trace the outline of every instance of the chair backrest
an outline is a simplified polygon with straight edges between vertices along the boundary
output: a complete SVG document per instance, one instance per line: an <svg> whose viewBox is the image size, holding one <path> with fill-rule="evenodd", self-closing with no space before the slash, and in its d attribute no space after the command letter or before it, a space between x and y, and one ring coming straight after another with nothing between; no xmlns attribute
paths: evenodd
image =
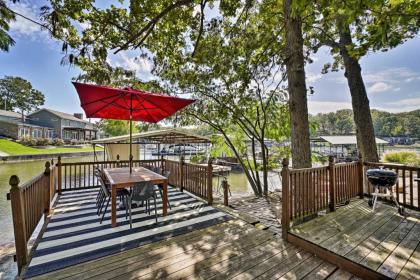
<svg viewBox="0 0 420 280"><path fill-rule="evenodd" d="M132 200L139 201L140 201L153 197L154 193L155 192L153 183L149 182L140 182L135 184L132 190Z"/></svg>
<svg viewBox="0 0 420 280"><path fill-rule="evenodd" d="M106 186L106 185L101 176L98 177L98 181L100 184L100 186L104 192L106 196L110 196L110 193L107 187Z"/></svg>

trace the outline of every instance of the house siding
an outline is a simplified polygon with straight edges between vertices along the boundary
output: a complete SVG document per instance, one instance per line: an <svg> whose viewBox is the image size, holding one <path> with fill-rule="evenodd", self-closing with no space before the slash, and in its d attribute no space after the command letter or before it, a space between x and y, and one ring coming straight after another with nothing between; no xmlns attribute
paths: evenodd
<svg viewBox="0 0 420 280"><path fill-rule="evenodd" d="M29 123L40 126L52 128L54 132L53 138L62 138L61 129L61 121L62 121L59 117L55 115L50 113L51 112L41 110L30 115L27 120Z"/></svg>
<svg viewBox="0 0 420 280"><path fill-rule="evenodd" d="M19 129L18 125L17 123L13 123L7 122L0 120L0 134L1 136L15 139L18 139Z"/></svg>

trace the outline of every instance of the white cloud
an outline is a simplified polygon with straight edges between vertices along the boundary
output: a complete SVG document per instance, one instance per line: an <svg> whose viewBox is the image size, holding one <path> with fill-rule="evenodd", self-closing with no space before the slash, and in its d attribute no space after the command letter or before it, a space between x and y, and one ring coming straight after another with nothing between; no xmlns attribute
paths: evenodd
<svg viewBox="0 0 420 280"><path fill-rule="evenodd" d="M376 83L375 83L371 86L368 89L368 93L375 93L387 91L392 89L393 87L390 85L384 82L378 82Z"/></svg>
<svg viewBox="0 0 420 280"><path fill-rule="evenodd" d="M396 92L399 91L402 89L400 87L396 87L398 88L395 88L392 90Z"/></svg>
<svg viewBox="0 0 420 280"><path fill-rule="evenodd" d="M409 78L405 79L405 83L406 81L407 83L412 81L416 78L414 77Z"/></svg>
<svg viewBox="0 0 420 280"><path fill-rule="evenodd" d="M352 106L350 102L338 102L318 101L308 101L308 110L310 114L326 113L330 112L334 112L341 109L352 109Z"/></svg>
<svg viewBox="0 0 420 280"><path fill-rule="evenodd" d="M397 101L385 103L380 107L374 107L380 110L385 110L391 112L403 112L416 110L420 108L420 98L410 98L406 99L402 99Z"/></svg>
<svg viewBox="0 0 420 280"><path fill-rule="evenodd" d="M137 76L145 80L152 78L151 72L153 68L153 64L149 60L145 58L133 56L128 55L126 52L121 52L107 60L112 66L117 67L121 67L127 70L130 70L135 72Z"/></svg>
<svg viewBox="0 0 420 280"><path fill-rule="evenodd" d="M306 77L306 81L311 83L315 82L320 79L322 78L322 74L307 73Z"/></svg>
<svg viewBox="0 0 420 280"><path fill-rule="evenodd" d="M38 25L22 17L17 15L16 20L10 23L10 31L13 37L21 37L28 38L32 40L42 39L43 40L49 40L49 35L47 31L43 29ZM26 1L21 1L14 4L12 2L9 7L14 11L27 17L35 21L39 21L39 16L36 11L39 11L40 9L37 5L30 3Z"/></svg>

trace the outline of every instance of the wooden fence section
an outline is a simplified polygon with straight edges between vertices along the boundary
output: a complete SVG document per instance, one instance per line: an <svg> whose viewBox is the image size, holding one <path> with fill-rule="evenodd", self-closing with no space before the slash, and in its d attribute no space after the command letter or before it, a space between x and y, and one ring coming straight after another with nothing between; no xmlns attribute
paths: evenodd
<svg viewBox="0 0 420 280"><path fill-rule="evenodd" d="M183 163L183 170L181 179L182 181L182 188L202 198L207 200L209 204L212 204L213 199L212 192L212 168L211 164L206 166L187 163Z"/></svg>
<svg viewBox="0 0 420 280"><path fill-rule="evenodd" d="M393 187L394 193L399 203L405 207L410 208L417 210L420 210L420 186L419 188L420 183L418 180L420 177L420 167L411 166L395 164L383 163L379 163L365 162L364 164L369 168L382 168L391 170L395 171L398 175L398 180L396 186ZM367 193L370 194L374 191L374 186L368 183Z"/></svg>
<svg viewBox="0 0 420 280"><path fill-rule="evenodd" d="M358 179L360 172L362 172L360 169L361 164L358 162L353 162L351 163L345 163L335 164L334 180L336 189L335 194L335 199L336 203L341 203L346 202L364 192L361 188L364 187Z"/></svg>
<svg viewBox="0 0 420 280"><path fill-rule="evenodd" d="M99 185L97 179L94 175L95 168L103 169L105 168L109 168L128 167L130 161L126 160L122 161L118 160L114 161L90 162L82 162L66 163L62 163L60 158L58 158L57 166L58 170L57 172L58 190L59 194L63 190L71 190L91 188L98 187ZM134 167L142 166L147 167L161 167L161 160L157 159L153 160L134 160L132 163Z"/></svg>
<svg viewBox="0 0 420 280"><path fill-rule="evenodd" d="M46 218L50 214L51 202L55 194L55 181L52 175L56 173L56 167L52 166L47 162L45 166L45 171L24 184L20 185L19 178L15 175L11 176L9 183L11 187L8 197L11 201L16 251L16 259L19 273L28 260L28 242L42 217Z"/></svg>
<svg viewBox="0 0 420 280"><path fill-rule="evenodd" d="M287 158L282 161L283 167L281 174L282 178L282 224L283 234L287 235L291 222L302 220L309 216L314 215L323 210L335 211L337 204L345 202L357 196L363 196L363 181L359 179L362 178L363 168L361 162L356 162L340 164L335 164L334 159L330 157L329 165L321 167L298 169L289 169L289 162Z"/></svg>
<svg viewBox="0 0 420 280"><path fill-rule="evenodd" d="M181 166L179 161L169 160L164 160L164 170L166 171L170 171L170 174L168 180L170 185L177 187L182 188L180 178L182 177L181 175L182 171L180 166Z"/></svg>

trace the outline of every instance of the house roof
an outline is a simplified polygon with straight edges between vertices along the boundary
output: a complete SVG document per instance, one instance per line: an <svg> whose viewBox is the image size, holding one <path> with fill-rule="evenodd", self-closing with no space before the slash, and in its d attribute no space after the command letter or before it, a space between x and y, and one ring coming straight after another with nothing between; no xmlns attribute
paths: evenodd
<svg viewBox="0 0 420 280"><path fill-rule="evenodd" d="M321 139L333 145L356 145L357 143L357 139L355 135L347 135L343 136L320 136ZM388 142L378 138L375 138L376 142L376 144L387 144Z"/></svg>
<svg viewBox="0 0 420 280"><path fill-rule="evenodd" d="M133 141L138 140L144 140L149 141L152 143L175 144L200 143L211 143L210 139L207 137L191 134L186 132L179 129L166 129L151 131L140 133L133 134L132 137ZM122 143L129 143L129 135L123 135L125 136L120 136L95 140L91 143L101 144Z"/></svg>
<svg viewBox="0 0 420 280"><path fill-rule="evenodd" d="M46 111L59 117L63 119L75 121L82 122L90 125L94 128L94 124L93 124L88 121L80 119L71 114L66 113L50 109L46 108L43 108L39 110L28 115L29 116L30 116L41 111Z"/></svg>
<svg viewBox="0 0 420 280"><path fill-rule="evenodd" d="M4 116L14 118L21 118L21 114L19 113L17 113L13 111L0 110L0 116Z"/></svg>

